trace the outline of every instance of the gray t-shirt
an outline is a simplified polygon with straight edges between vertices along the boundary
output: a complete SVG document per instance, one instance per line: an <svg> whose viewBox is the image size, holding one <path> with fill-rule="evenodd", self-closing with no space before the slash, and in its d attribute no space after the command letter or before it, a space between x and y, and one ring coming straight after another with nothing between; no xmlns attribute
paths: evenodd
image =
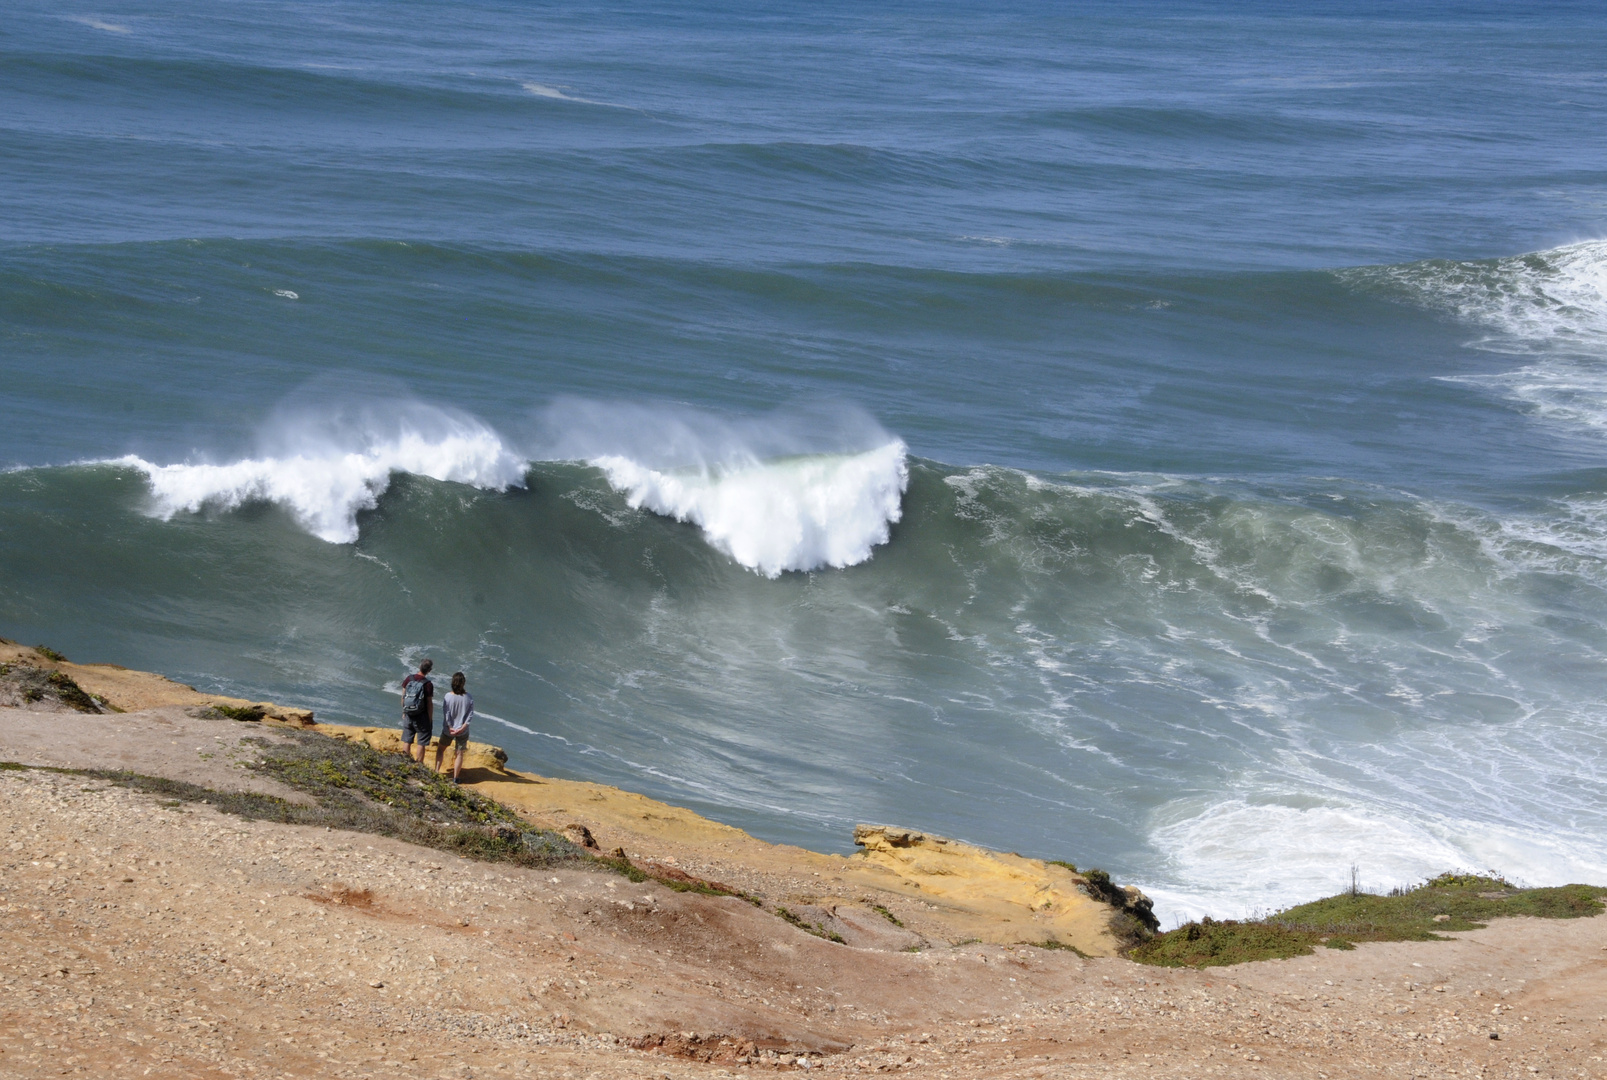
<svg viewBox="0 0 1607 1080"><path fill-rule="evenodd" d="M469 693L458 694L449 692L442 698L442 717L445 731L456 734L466 729L472 719L474 706L472 697Z"/></svg>

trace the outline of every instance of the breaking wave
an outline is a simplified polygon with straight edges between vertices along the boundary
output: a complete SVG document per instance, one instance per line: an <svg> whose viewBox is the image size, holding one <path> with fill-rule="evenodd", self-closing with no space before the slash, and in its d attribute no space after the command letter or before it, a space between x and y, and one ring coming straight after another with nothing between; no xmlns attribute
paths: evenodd
<svg viewBox="0 0 1607 1080"><path fill-rule="evenodd" d="M896 440L876 449L853 455L823 455L766 462L754 460L732 467L691 472L659 471L623 456L607 455L594 460L614 488L625 494L630 505L697 525L711 544L743 565L773 579L785 571L850 566L869 560L873 548L888 541L891 525L900 521L902 498L909 479L905 444Z"/></svg>
<svg viewBox="0 0 1607 1080"><path fill-rule="evenodd" d="M682 410L566 401L559 436L546 439L547 460L582 460L598 468L631 506L696 525L710 545L748 568L773 579L783 572L856 565L870 558L874 547L887 542L909 480L906 446L859 413L839 414L834 428L809 423L798 413L737 422ZM306 412L268 424L272 446L256 455L225 463L157 464L132 454L111 462L140 470L150 483L153 515L169 521L177 514L233 510L252 502L278 503L309 533L333 544L358 540L360 512L374 509L397 472L495 490L525 486L532 455L515 452L498 432L477 418L429 406L408 403L399 410L370 408ZM864 443L868 437L880 445L843 452L810 451L808 443Z"/></svg>
<svg viewBox="0 0 1607 1080"><path fill-rule="evenodd" d="M907 447L860 409L838 403L803 404L761 415L736 418L684 406L596 401L568 398L555 401L540 419L539 453L544 459L583 461L598 468L629 505L697 526L709 544L747 568L772 579L784 572L856 565L870 559L874 547L886 543L902 514L902 501L909 482Z"/></svg>
<svg viewBox="0 0 1607 1080"><path fill-rule="evenodd" d="M1341 280L1353 287L1393 295L1486 329L1490 336L1474 344L1495 351L1527 353L1573 346L1595 354L1607 346L1607 240L1591 240L1532 253L1487 260L1459 261L1437 259L1393 266L1361 267L1337 272Z"/></svg>
<svg viewBox="0 0 1607 1080"><path fill-rule="evenodd" d="M420 405L396 410L363 410L363 415L327 414L278 429L272 441L283 449L223 464L197 463L158 465L131 454L114 462L141 470L150 483L154 514L168 521L179 513L234 509L254 501L280 504L311 534L331 543L353 543L359 538L358 513L375 508L394 473L402 472L494 490L523 486L527 466L490 427L469 417Z"/></svg>
<svg viewBox="0 0 1607 1080"><path fill-rule="evenodd" d="M1486 333L1468 344L1481 350L1534 357L1534 361L1511 371L1445 377L1444 381L1476 386L1503 397L1536 418L1566 431L1597 439L1607 434L1607 241L1593 240L1521 255L1478 261L1431 260L1395 266L1357 268L1338 272L1340 279L1359 290L1377 292L1448 314Z"/></svg>

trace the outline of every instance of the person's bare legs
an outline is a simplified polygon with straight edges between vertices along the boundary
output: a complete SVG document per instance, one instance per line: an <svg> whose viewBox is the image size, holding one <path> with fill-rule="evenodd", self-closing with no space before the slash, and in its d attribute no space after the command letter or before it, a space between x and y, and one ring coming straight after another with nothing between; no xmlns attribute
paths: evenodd
<svg viewBox="0 0 1607 1080"><path fill-rule="evenodd" d="M420 741L415 743L409 754L419 763L423 764L428 743Z"/></svg>
<svg viewBox="0 0 1607 1080"><path fill-rule="evenodd" d="M465 747L463 743L457 743L455 750L455 755L453 769L454 782L459 781L459 776L461 769L465 751Z"/></svg>

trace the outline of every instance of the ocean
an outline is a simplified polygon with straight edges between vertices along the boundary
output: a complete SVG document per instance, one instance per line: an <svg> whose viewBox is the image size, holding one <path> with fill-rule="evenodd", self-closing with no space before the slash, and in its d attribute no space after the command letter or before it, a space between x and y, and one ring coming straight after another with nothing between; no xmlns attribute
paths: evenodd
<svg viewBox="0 0 1607 1080"><path fill-rule="evenodd" d="M468 675L480 737L507 747L514 766L639 790L774 840L849 852L855 822L885 822L1108 871L1154 895L1163 919L1243 916L1361 884L1382 889L1449 869L1494 869L1532 885L1607 879L1607 15L1599 4L693 3L658 10L626 4L100 0L94 8L15 0L0 37L0 635L163 673L210 691L307 705L335 723L396 723L398 681L422 656Z"/></svg>

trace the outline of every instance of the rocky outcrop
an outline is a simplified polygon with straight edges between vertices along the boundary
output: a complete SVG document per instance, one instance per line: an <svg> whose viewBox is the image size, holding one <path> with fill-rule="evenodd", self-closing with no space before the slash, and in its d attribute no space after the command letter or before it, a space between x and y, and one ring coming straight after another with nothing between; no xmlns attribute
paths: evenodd
<svg viewBox="0 0 1607 1080"><path fill-rule="evenodd" d="M1148 914L1149 902L1138 889L1122 890L1110 885L1119 899L1111 899L1108 876L1096 871L1083 874L1065 865L999 852L902 828L862 825L855 828L854 839L865 862L889 872L929 901L972 916L981 941L1047 943L1073 948L1089 956L1113 956L1147 935L1149 929L1135 911Z"/></svg>
<svg viewBox="0 0 1607 1080"><path fill-rule="evenodd" d="M34 667L48 675L58 673L80 688L105 711L131 712L170 706L214 708L229 715L303 727L314 724L313 711L206 693L154 673L131 670L115 664L81 664L68 661L53 652L0 641L0 664Z"/></svg>

